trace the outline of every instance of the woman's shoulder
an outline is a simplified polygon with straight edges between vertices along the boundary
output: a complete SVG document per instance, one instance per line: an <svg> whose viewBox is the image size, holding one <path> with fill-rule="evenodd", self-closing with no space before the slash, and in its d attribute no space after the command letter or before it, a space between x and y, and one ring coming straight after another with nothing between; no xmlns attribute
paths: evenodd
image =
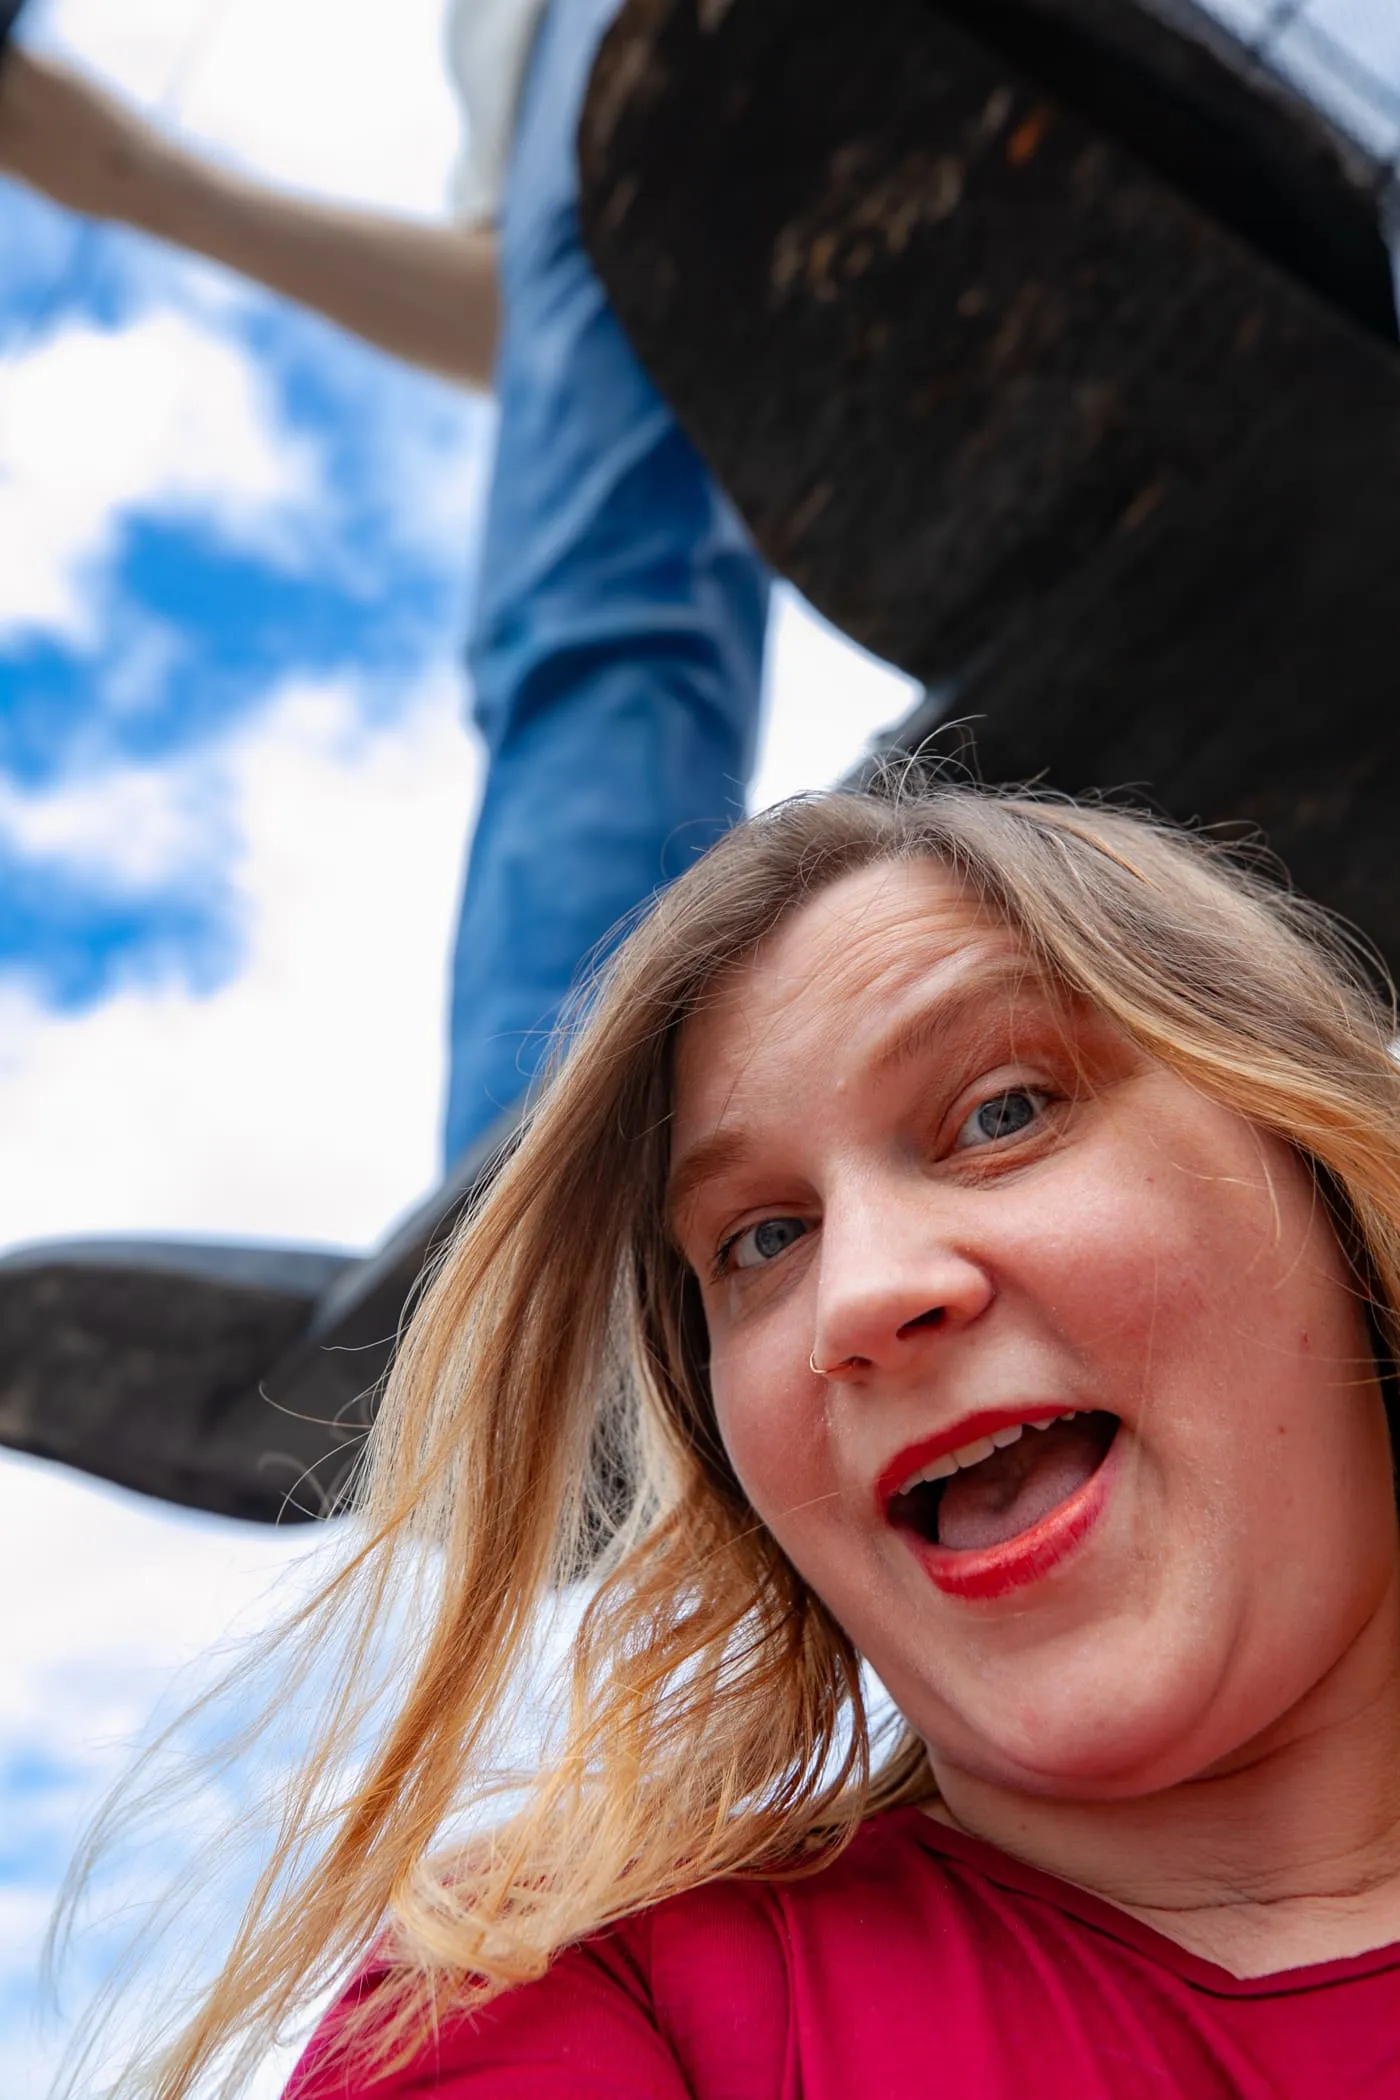
<svg viewBox="0 0 1400 2100"><path fill-rule="evenodd" d="M800 1877L726 1879L680 1893L562 1952L540 1979L515 1987L473 2014L444 2019L404 2073L361 2088L329 2051L340 2007L321 2028L286 2092L290 2100L394 2100L432 2092L442 2100L525 2100L679 2100L722 2093L727 2100L773 2100L783 2089L793 2021L793 1992L799 1973L847 1974L858 1944L867 1939L877 1903L885 1914L904 1870L927 1873L929 1860L916 1840L917 1822L905 1811L870 1819L835 1859ZM390 1982L384 1972L359 1979L352 2003Z"/></svg>
<svg viewBox="0 0 1400 2100"><path fill-rule="evenodd" d="M839 1854L811 1872L767 1878L736 1878L713 1882L671 1899L630 1921L628 1929L643 1945L658 2020L685 2069L690 2092L733 2100L771 2100L786 2089L782 2069L794 2056L794 2033L814 1989L834 2010L862 1985L863 1965L902 1910L922 1909L928 1901L927 1880L939 1870L919 1839L927 1820L917 1811L901 1810L868 1819Z"/></svg>
<svg viewBox="0 0 1400 2100"><path fill-rule="evenodd" d="M797 1940L811 1937L844 1940L870 1923L873 1906L887 1916L892 1900L898 1907L900 1883L917 1884L925 1902L930 1874L937 1878L938 1864L922 1841L930 1827L920 1810L903 1809L868 1818L836 1855L807 1871L716 1880L671 1898L629 1920L621 1930L646 1949L647 1966L664 1991L673 1969L724 1964L740 1968L779 1950L790 1963Z"/></svg>

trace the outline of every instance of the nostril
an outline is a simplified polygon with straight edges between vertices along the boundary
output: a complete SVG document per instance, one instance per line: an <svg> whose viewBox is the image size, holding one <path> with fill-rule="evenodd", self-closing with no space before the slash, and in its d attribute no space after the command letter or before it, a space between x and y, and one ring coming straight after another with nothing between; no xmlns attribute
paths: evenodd
<svg viewBox="0 0 1400 2100"><path fill-rule="evenodd" d="M940 1326L944 1322L946 1315L945 1309L941 1307L933 1307L906 1323L898 1330L898 1338L903 1338L916 1330Z"/></svg>

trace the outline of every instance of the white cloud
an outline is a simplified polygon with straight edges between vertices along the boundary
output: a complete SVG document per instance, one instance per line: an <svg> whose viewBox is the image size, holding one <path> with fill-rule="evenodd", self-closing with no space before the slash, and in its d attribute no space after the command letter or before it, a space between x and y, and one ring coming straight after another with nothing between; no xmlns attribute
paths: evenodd
<svg viewBox="0 0 1400 2100"><path fill-rule="evenodd" d="M366 359L365 413L374 415L376 439L373 455L366 459L361 497L372 493L390 522L395 544L408 555L427 559L435 569L445 565L465 583L472 568L494 445L495 402L420 374L391 387L383 381L392 368Z"/></svg>
<svg viewBox="0 0 1400 2100"><path fill-rule="evenodd" d="M282 563L297 559L318 480L315 448L307 437L286 425L254 360L234 342L197 321L172 311L153 311L116 330L73 321L8 363L0 415L0 632L50 627L91 646L101 599L93 585L116 549L123 520L133 514L198 520L226 541Z"/></svg>
<svg viewBox="0 0 1400 2100"><path fill-rule="evenodd" d="M0 1583L24 1606L7 1614L4 1671L0 1684L0 1770L24 1770L24 1845L30 1860L0 1892L0 1994L34 1993L38 1957L61 1869L81 1830L126 1766L158 1703L167 1711L211 1680L221 1648L240 1631L255 1632L280 1608L306 1594L320 1564L322 1537L305 1529L283 1531L217 1523L145 1502L40 1463L0 1456ZM41 2100L55 2068L63 2032L5 2024L1 2042L6 2100ZM15 1801L6 1801L7 1852L20 1850ZM211 1819L232 1805L210 1794L203 1806ZM267 2095L279 2091L269 2065Z"/></svg>
<svg viewBox="0 0 1400 2100"><path fill-rule="evenodd" d="M51 0L40 26L43 42L80 61L182 132L268 177L326 194L434 216L444 211L450 169L458 147L459 118L440 59L445 0L343 0L152 0Z"/></svg>
<svg viewBox="0 0 1400 2100"><path fill-rule="evenodd" d="M371 518L397 553L440 574L467 577L494 439L495 409L492 400L379 354L327 322L292 310L283 314L276 354L294 356L299 369L313 369L341 436L354 440L353 487L326 490L327 501L352 502L358 518ZM318 550L318 559L335 562L337 580L354 589L357 565L374 564L374 581L382 580L383 547L376 541L368 555L357 554L347 535Z"/></svg>
<svg viewBox="0 0 1400 2100"><path fill-rule="evenodd" d="M97 876L106 888L137 895L183 883L189 887L219 871L232 850L222 772L214 755L203 753L172 766L123 766L55 788L26 793L0 774L0 836L24 857L62 862L70 872Z"/></svg>
<svg viewBox="0 0 1400 2100"><path fill-rule="evenodd" d="M877 737L907 713L920 691L914 680L854 646L819 617L788 587L780 587L774 594L766 666L766 720L751 800L757 809L805 788L831 785L852 769Z"/></svg>
<svg viewBox="0 0 1400 2100"><path fill-rule="evenodd" d="M0 1462L0 1576L10 1597L25 1597L25 1608L7 1621L5 1678L0 1703L0 1742L7 1746L57 1714L63 1720L63 1739L52 1744L59 1761L79 1738L83 1764L141 1730L174 1668L207 1662L212 1647L244 1626L265 1624L282 1580L315 1553L321 1538L315 1529L219 1524L100 1486L38 1461L6 1456ZM76 1648L90 1665L85 1681L70 1670ZM34 1582L33 1571L57 1572L60 1564L66 1580ZM125 1570L119 1587L109 1581L114 1563ZM152 1656L152 1628L159 1628L158 1658ZM100 1668L102 1688L95 1698L93 1673Z"/></svg>
<svg viewBox="0 0 1400 2100"><path fill-rule="evenodd" d="M133 866L120 823L108 824L101 790L58 797L29 822L52 840L65 835L89 862L144 876L204 850L200 812L219 805L240 845L231 872L241 894L248 941L247 969L219 995L201 998L183 990L126 991L86 1016L55 1016L13 986L4 999L6 1053L0 1075L6 1170L0 1181L0 1243L52 1234L179 1231L367 1244L434 1179L442 1076L443 990L463 845L475 793L476 756L461 725L461 690L447 666L398 710L393 726L364 730L365 695L352 683L291 683L252 727L222 750L168 776L170 808L151 823L152 842ZM124 782L128 811L160 810L160 780L137 773Z"/></svg>

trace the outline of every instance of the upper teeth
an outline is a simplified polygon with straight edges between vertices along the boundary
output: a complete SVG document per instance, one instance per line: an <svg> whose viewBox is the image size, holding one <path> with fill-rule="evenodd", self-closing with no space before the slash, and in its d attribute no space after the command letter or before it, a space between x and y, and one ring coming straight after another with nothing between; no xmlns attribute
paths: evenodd
<svg viewBox="0 0 1400 2100"><path fill-rule="evenodd" d="M977 1465L990 1456L994 1449L1005 1448L1019 1440L1027 1428L1043 1431L1055 1420L1066 1421L1073 1419L1076 1411L1069 1411L1058 1416L1009 1426L986 1435L944 1454L908 1477L897 1492L907 1493L919 1485L949 1477L959 1470Z"/></svg>

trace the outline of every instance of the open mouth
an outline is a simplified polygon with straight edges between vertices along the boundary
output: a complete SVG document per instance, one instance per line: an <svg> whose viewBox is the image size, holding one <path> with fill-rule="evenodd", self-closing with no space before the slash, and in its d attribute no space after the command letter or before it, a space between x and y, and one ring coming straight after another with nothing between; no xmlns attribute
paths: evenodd
<svg viewBox="0 0 1400 2100"><path fill-rule="evenodd" d="M942 1454L910 1473L887 1500L888 1520L928 1544L956 1554L986 1552L1003 1547L1042 1524L1083 1489L1104 1463L1119 1428L1119 1418L1104 1411L1074 1411L1055 1417L1009 1424Z"/></svg>

